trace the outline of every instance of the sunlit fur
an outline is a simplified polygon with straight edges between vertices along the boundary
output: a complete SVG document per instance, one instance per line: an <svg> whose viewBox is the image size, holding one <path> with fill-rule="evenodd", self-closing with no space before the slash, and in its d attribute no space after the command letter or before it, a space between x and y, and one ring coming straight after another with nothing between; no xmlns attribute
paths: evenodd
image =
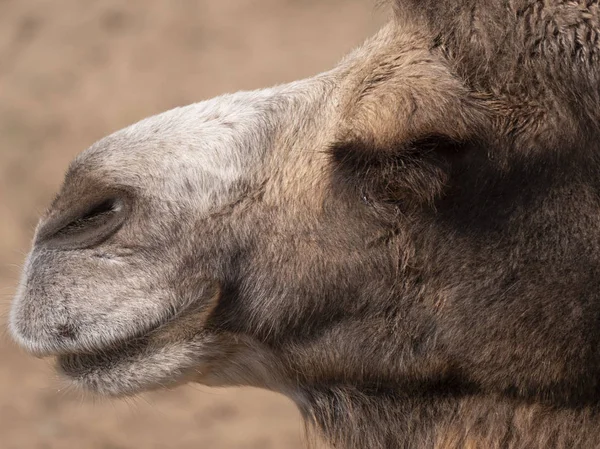
<svg viewBox="0 0 600 449"><path fill-rule="evenodd" d="M333 446L348 449L416 448L421 449L587 449L600 445L600 16L598 1L503 1L397 0L391 22L333 69L313 78L264 90L228 95L154 116L101 140L75 159L55 200L40 222L11 311L10 329L16 341L34 354L57 356L59 370L80 388L115 396L191 381L211 385L249 385L281 392L296 402L307 422Z"/></svg>

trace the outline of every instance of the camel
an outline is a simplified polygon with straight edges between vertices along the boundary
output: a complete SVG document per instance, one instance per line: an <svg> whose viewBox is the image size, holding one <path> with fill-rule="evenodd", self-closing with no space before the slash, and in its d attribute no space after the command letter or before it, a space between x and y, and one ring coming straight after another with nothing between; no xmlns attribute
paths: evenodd
<svg viewBox="0 0 600 449"><path fill-rule="evenodd" d="M498 449L587 449L600 446L600 9L598 1L520 0L494 1L395 0L390 22L332 69L311 78L258 91L234 93L158 114L106 137L81 153L68 168L63 186L38 225L11 310L9 330L16 341L34 355L56 357L58 370L77 387L103 395L122 396L192 381L213 386L251 385L285 394L296 403L309 427L335 448Z"/></svg>

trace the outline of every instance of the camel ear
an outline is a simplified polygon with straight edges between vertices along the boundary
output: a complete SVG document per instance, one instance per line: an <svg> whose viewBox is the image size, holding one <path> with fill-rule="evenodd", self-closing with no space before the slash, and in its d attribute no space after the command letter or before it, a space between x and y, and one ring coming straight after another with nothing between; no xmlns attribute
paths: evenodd
<svg viewBox="0 0 600 449"><path fill-rule="evenodd" d="M434 202L448 183L454 161L479 142L485 129L486 115L484 107L442 63L434 60L429 51L416 50L399 58L388 58L384 55L371 55L371 63L354 77L359 81L347 91L340 128L331 152L334 173L340 182L349 186L357 193L373 202L415 205Z"/></svg>

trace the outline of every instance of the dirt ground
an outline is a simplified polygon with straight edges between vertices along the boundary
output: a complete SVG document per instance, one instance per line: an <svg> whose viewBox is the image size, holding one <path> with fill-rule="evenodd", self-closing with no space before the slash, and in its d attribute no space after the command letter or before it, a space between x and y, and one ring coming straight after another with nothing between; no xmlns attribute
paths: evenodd
<svg viewBox="0 0 600 449"><path fill-rule="evenodd" d="M387 11L375 9L372 0L0 0L0 289L2 324L4 330L8 307L39 213L46 207L60 183L67 164L74 155L104 135L156 112L230 91L257 88L301 78L327 69L379 27ZM0 340L0 449L100 448L107 449L144 448L234 448L238 449L301 448L303 432L297 411L287 399L267 392L245 389L215 390L193 385L170 392L148 394L130 401L95 400L64 391L52 368L52 361L35 359L20 352L4 334Z"/></svg>

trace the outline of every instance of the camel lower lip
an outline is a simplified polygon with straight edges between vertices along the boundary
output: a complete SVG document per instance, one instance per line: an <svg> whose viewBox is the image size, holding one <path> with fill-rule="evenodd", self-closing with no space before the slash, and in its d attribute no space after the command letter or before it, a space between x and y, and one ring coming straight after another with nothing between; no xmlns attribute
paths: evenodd
<svg viewBox="0 0 600 449"><path fill-rule="evenodd" d="M192 368L198 363L198 346L204 344L202 338L194 340L166 341L160 332L125 342L108 350L91 353L70 353L56 356L57 370L77 388L100 395L113 397L132 395L152 389L170 387L189 381L195 372Z"/></svg>
<svg viewBox="0 0 600 449"><path fill-rule="evenodd" d="M126 364L145 357L154 350L159 349L164 343L161 338L166 333L170 331L174 322L179 323L193 317L203 307L188 306L177 313L132 337L116 341L111 344L90 350L74 351L66 351L59 354L55 354L59 369L64 374L71 378L84 377L90 374L112 371L121 364ZM180 337L184 340L190 340L190 333L185 337Z"/></svg>
<svg viewBox="0 0 600 449"><path fill-rule="evenodd" d="M148 343L148 337L139 337L116 343L109 348L92 352L75 352L59 354L56 357L59 367L66 374L82 375L86 370L109 369L117 360L131 357L138 353L142 352Z"/></svg>

